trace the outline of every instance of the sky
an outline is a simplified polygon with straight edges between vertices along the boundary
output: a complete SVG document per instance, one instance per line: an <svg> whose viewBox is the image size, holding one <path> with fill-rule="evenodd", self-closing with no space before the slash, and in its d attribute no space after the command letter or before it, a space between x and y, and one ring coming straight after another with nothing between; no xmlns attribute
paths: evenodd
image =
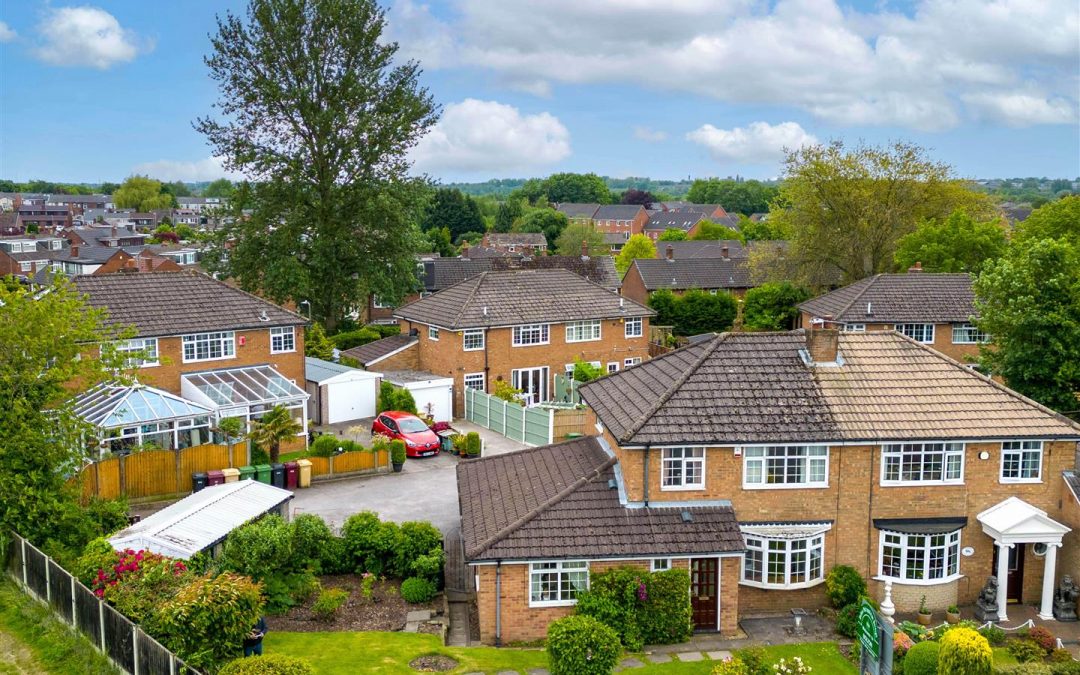
<svg viewBox="0 0 1080 675"><path fill-rule="evenodd" d="M1075 0L888 0L849 2L821 0L386 0L388 38L400 43L399 57L420 60L423 82L443 109L440 121L412 152L414 171L447 182L537 176L566 171L672 179L713 176L777 177L786 149L835 140L883 144L902 139L922 145L964 177L1048 176L1076 178L1080 173L1080 6ZM64 0L2 0L0 8L0 178L84 182L117 181L136 172L167 180L201 181L229 175L191 123L212 112L217 90L203 62L218 12L244 12L245 2L229 0L88 0L90 4L70 4Z"/></svg>

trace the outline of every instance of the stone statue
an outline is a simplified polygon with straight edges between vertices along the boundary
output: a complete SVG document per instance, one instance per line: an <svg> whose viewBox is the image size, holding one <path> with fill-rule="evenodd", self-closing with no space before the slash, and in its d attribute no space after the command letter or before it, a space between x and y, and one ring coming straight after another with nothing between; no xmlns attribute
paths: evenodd
<svg viewBox="0 0 1080 675"><path fill-rule="evenodd" d="M977 620L984 622L993 621L998 621L998 607L997 602L998 588L998 584L996 576L992 575L988 577L986 584L981 591L976 603L974 614Z"/></svg>
<svg viewBox="0 0 1080 675"><path fill-rule="evenodd" d="M1080 598L1080 589L1070 575L1064 575L1060 586L1055 593L1053 605L1053 615L1058 621L1067 622L1074 622L1078 620L1077 610L1078 598Z"/></svg>

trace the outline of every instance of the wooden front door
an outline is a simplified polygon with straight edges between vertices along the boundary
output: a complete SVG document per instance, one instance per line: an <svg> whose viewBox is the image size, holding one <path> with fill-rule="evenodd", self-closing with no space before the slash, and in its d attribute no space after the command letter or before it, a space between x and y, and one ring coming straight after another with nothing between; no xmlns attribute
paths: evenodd
<svg viewBox="0 0 1080 675"><path fill-rule="evenodd" d="M1006 582L1006 592L1007 602L1011 604L1022 602L1023 574L1026 544L1017 544L1009 550L1008 575ZM994 551L993 569L996 574L999 547L995 546Z"/></svg>
<svg viewBox="0 0 1080 675"><path fill-rule="evenodd" d="M691 560L691 595L692 617L695 630L712 631L718 630L719 558L696 558Z"/></svg>

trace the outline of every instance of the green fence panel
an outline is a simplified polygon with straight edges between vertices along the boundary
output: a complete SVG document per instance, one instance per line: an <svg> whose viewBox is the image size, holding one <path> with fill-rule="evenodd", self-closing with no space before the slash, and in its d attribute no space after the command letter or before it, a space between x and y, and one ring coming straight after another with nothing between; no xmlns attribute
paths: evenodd
<svg viewBox="0 0 1080 675"><path fill-rule="evenodd" d="M523 442L532 445L545 445L551 442L550 435L550 419L552 411L547 409L531 408L525 410L525 427L524 431Z"/></svg>
<svg viewBox="0 0 1080 675"><path fill-rule="evenodd" d="M524 416L526 409L516 405L510 405L507 411L505 436L517 441L523 441L525 433L525 427Z"/></svg>

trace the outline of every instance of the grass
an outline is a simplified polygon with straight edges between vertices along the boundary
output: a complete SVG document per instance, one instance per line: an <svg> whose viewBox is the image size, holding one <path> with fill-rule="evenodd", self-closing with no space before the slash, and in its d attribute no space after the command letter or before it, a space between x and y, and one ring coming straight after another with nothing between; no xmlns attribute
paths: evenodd
<svg viewBox="0 0 1080 675"><path fill-rule="evenodd" d="M30 672L44 672L53 675L118 675L120 671L95 649L87 639L56 619L49 609L23 593L9 580L5 578L0 583L0 674ZM5 663L10 655L12 663Z"/></svg>
<svg viewBox="0 0 1080 675"><path fill-rule="evenodd" d="M410 633L350 632L303 633L270 632L265 639L266 653L278 652L307 658L320 675L335 675L360 672L383 675L414 674L408 663L417 657L430 654L441 654L455 659L460 664L454 673L516 671L523 674L528 669L548 667L544 650L479 647L444 647L436 636ZM841 675L854 675L857 669L840 654L835 643L808 644L775 646L764 648L768 659L773 662L798 656L817 673ZM699 662L653 664L627 671L636 675L709 674L716 662L704 660Z"/></svg>
<svg viewBox="0 0 1080 675"><path fill-rule="evenodd" d="M1019 663L1017 659L1004 647L995 647L993 650L993 662L995 666L1000 665L1011 665Z"/></svg>

